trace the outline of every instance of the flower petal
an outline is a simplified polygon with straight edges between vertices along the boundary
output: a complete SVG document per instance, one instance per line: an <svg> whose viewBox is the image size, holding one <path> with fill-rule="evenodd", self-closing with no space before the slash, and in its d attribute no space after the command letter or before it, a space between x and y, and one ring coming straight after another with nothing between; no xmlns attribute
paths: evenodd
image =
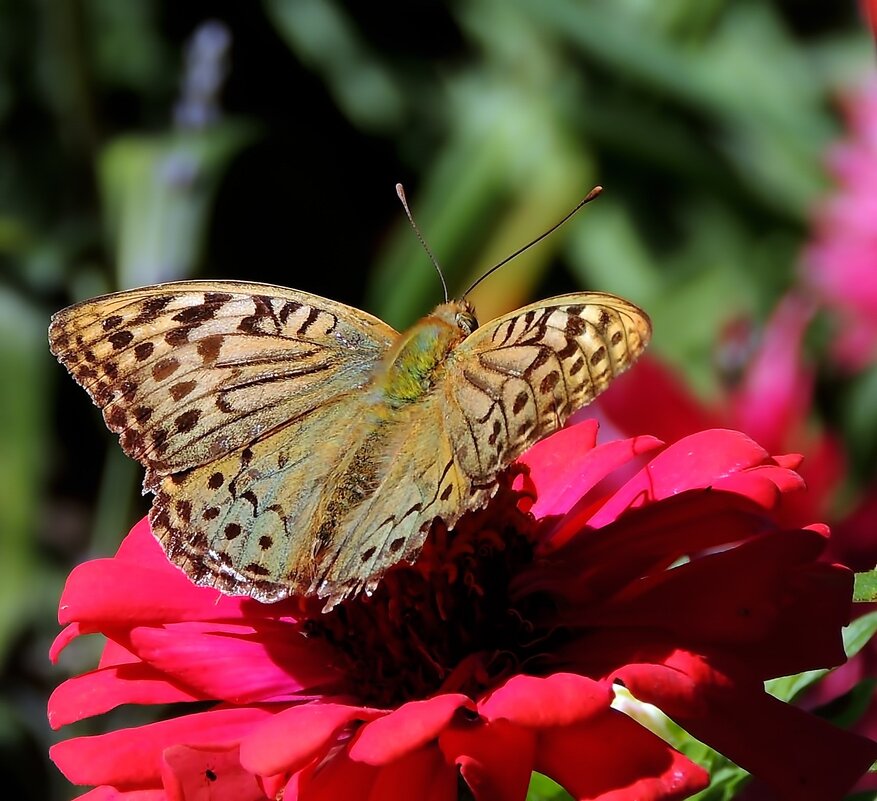
<svg viewBox="0 0 877 801"><path fill-rule="evenodd" d="M168 801L166 793L163 788L121 791L114 787L106 786L99 786L77 797L72 801Z"/></svg>
<svg viewBox="0 0 877 801"><path fill-rule="evenodd" d="M642 666L620 669L617 674L636 698L658 706L686 730L771 786L779 798L793 798L797 801L838 801L877 757L877 743L842 730L791 705L785 704L763 692L761 682L737 681L715 669L700 658L689 656L684 660L676 660L674 669L665 668L665 680L657 680L656 673Z"/></svg>
<svg viewBox="0 0 877 801"><path fill-rule="evenodd" d="M408 801L413 798L429 801L457 801L457 772L443 758L441 751L435 747L426 747L412 752L382 768L379 772L368 796L360 796L370 801Z"/></svg>
<svg viewBox="0 0 877 801"><path fill-rule="evenodd" d="M78 622L67 624L64 628L55 638L49 650L49 658L52 663L56 664L61 652L73 641L80 636L89 632L83 632Z"/></svg>
<svg viewBox="0 0 877 801"><path fill-rule="evenodd" d="M350 791L355 788L357 798L369 798L369 793L382 769L351 760L343 749L316 769L309 767L293 775L283 794L283 801L337 801L354 797Z"/></svg>
<svg viewBox="0 0 877 801"><path fill-rule="evenodd" d="M241 617L242 599L228 597L208 588L196 586L169 564L164 569L109 558L89 561L79 565L69 575L59 606L59 621L63 624L78 620L84 632L100 631L107 627L153 623L157 624L185 620L211 620ZM137 587L137 592L131 592L131 587Z"/></svg>
<svg viewBox="0 0 877 801"><path fill-rule="evenodd" d="M241 742L240 753L241 763L246 769L263 776L299 770L331 746L338 731L354 720L372 720L384 712L363 707L331 703L312 703L287 708L254 728Z"/></svg>
<svg viewBox="0 0 877 801"><path fill-rule="evenodd" d="M73 783L87 785L111 785L123 789L154 786L158 783L161 753L167 748L182 743L195 747L222 747L236 744L257 724L274 714L271 710L254 707L231 708L188 715L135 728L123 729L100 735L74 738L58 743L50 749L50 757L65 776Z"/></svg>
<svg viewBox="0 0 877 801"><path fill-rule="evenodd" d="M209 696L196 695L170 682L167 676L146 665L139 663L96 670L65 681L55 689L48 702L48 717L50 726L54 729L91 716L101 714L124 704L159 704L206 700Z"/></svg>
<svg viewBox="0 0 877 801"><path fill-rule="evenodd" d="M567 600L570 604L583 605L613 594L645 575L664 571L678 558L738 541L775 528L775 522L747 497L728 492L709 490L692 490L628 513L613 523L600 529L580 529L584 522L573 515L568 516L557 529L560 538L566 537L567 543L552 553L550 544L545 545L546 559L521 572L515 579L514 590L516 594L546 590Z"/></svg>
<svg viewBox="0 0 877 801"><path fill-rule="evenodd" d="M175 745L165 750L162 756L161 773L169 801L262 801L265 797L256 778L241 767L237 747L216 750L195 748L184 745Z"/></svg>
<svg viewBox="0 0 877 801"><path fill-rule="evenodd" d="M710 486L720 478L766 462L769 458L765 450L744 434L726 429L715 429L696 433L672 444L654 458L607 501L588 522L593 529L605 526L627 511L690 489L700 489Z"/></svg>
<svg viewBox="0 0 877 801"><path fill-rule="evenodd" d="M447 760L458 765L462 776L468 785L477 801L502 801L525 798L533 769L535 746L535 737L531 731L501 719L489 721L481 721L469 726L451 727L440 736L440 746Z"/></svg>
<svg viewBox="0 0 877 801"><path fill-rule="evenodd" d="M241 624L202 623L198 622L171 623L161 627L150 626L136 627L130 631L129 647L139 657L205 697L241 704L295 697L303 691L336 683L340 676L330 668L331 659L328 647L323 642L305 639L294 625L285 622L255 619Z"/></svg>
<svg viewBox="0 0 877 801"><path fill-rule="evenodd" d="M530 467L530 477L537 490L537 498L531 510L532 514L538 519L551 515L565 514L602 480L608 475L637 457L660 447L663 443L654 437L642 436L611 442L595 447L596 422L591 419L582 423L560 431L532 447L518 460Z"/></svg>
<svg viewBox="0 0 877 801"><path fill-rule="evenodd" d="M568 727L558 727L541 732L538 739L535 769L557 781L574 797L591 801L671 801L685 798L707 786L710 778L704 770L673 749L659 738L620 712L610 709L604 711L598 719Z"/></svg>
<svg viewBox="0 0 877 801"><path fill-rule="evenodd" d="M460 708L475 712L475 704L468 696L460 694L442 694L426 700L408 702L386 715L370 722L361 729L349 748L349 756L353 760L372 765L384 765L395 760L435 739L451 722Z"/></svg>
<svg viewBox="0 0 877 801"><path fill-rule="evenodd" d="M505 719L523 727L532 728L561 726L585 720L609 707L614 697L610 684L598 681L573 673L556 673L546 677L519 675L512 677L479 704L479 712L488 720Z"/></svg>
<svg viewBox="0 0 877 801"><path fill-rule="evenodd" d="M824 548L825 538L817 530L772 533L724 551L707 556L637 582L623 596L578 612L577 625L599 629L664 631L669 642L694 644L694 650L710 649L713 654L723 653L745 662L747 672L761 679L840 664L845 660L840 628L849 622L853 576L847 569L817 561Z"/></svg>

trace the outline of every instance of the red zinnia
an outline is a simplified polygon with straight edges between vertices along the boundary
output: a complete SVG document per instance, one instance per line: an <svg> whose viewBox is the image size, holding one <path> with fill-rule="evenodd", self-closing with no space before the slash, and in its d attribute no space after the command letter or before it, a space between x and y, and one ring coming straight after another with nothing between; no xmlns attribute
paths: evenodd
<svg viewBox="0 0 877 801"><path fill-rule="evenodd" d="M61 600L60 619L67 627L53 647L53 656L79 634L102 632L108 640L98 669L63 683L50 700L49 715L55 728L124 704L180 704L170 720L62 742L52 749L52 759L73 783L97 786L88 799L287 799L454 799L463 785L478 800L523 800L533 769L552 777L577 798L619 801L684 798L707 785L705 772L612 704L616 684L659 708L690 732L765 780L782 800L837 800L877 756L877 744L844 732L764 693L764 679L843 662L840 632L850 613L851 575L846 569L817 561L827 537L823 526L786 531L777 522L786 494L800 486L794 457L771 457L744 434L724 430L704 431L666 447L650 436L596 445L596 425L590 421L562 431L530 449L487 509L466 516L452 533L437 524L416 563L389 570L375 593L340 605L328 614L292 601L265 605L194 586L167 562L143 521L135 527L114 558L91 561L73 570ZM640 467L620 488L613 472Z"/></svg>

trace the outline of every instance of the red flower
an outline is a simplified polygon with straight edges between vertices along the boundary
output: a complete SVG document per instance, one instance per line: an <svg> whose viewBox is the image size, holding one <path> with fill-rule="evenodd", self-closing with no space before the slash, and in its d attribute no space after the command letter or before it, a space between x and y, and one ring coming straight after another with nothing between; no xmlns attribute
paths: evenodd
<svg viewBox="0 0 877 801"><path fill-rule="evenodd" d="M596 403L609 424L623 437L643 433L643 422L647 421L648 431L666 440L674 440L708 427L724 426L742 431L772 452L796 451L803 454L804 460L799 468L808 488L807 493L796 493L784 507L785 523L802 525L826 515L843 474L844 461L841 448L835 437L815 429L808 417L811 413L814 384L813 370L802 358L802 339L813 315L813 304L791 293L780 302L766 325L758 348L744 357L739 382L714 404L708 405L697 399L671 371L653 358L641 359L636 369L619 378L608 393Z"/></svg>
<svg viewBox="0 0 877 801"><path fill-rule="evenodd" d="M124 704L177 704L169 720L58 743L51 757L73 783L97 786L88 799L276 799L455 799L462 781L479 801L524 799L533 769L553 777L577 799L682 799L707 785L706 773L612 703L620 685L763 779L785 800L837 800L877 756L877 746L765 695L764 679L843 662L840 632L850 613L851 576L847 570L818 561L827 537L823 526L786 530L776 523L789 492L800 487L793 457L772 458L742 433L707 430L666 447L650 436L596 445L596 424L592 420L560 432L530 450L487 509L466 516L452 533L437 524L417 562L390 570L375 593L340 605L327 615L292 600L269 606L196 587L167 563L143 521L134 528L114 558L88 562L73 570L61 600L60 618L67 626L53 648L53 656L80 634L102 632L108 640L98 669L61 684L49 702L49 718L55 728ZM627 482L612 481L620 470L638 468Z"/></svg>

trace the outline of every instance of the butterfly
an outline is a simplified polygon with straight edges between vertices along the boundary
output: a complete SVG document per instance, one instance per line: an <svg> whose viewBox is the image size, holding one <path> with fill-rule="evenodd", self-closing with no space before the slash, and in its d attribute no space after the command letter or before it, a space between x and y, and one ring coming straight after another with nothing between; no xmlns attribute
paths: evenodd
<svg viewBox="0 0 877 801"><path fill-rule="evenodd" d="M464 512L484 506L496 491L498 474L533 443L560 428L572 413L592 400L643 351L652 333L648 315L631 303L612 294L570 293L527 306L480 326L469 301L445 302L401 335L380 320L356 308L293 289L238 281L187 281L155 285L90 299L54 314L49 331L51 351L88 392L127 454L145 465L144 491L153 492L150 526L171 560L196 583L271 603L294 594L327 598L327 609L356 592L373 590L388 567L417 556L432 522L440 518L450 529Z"/></svg>

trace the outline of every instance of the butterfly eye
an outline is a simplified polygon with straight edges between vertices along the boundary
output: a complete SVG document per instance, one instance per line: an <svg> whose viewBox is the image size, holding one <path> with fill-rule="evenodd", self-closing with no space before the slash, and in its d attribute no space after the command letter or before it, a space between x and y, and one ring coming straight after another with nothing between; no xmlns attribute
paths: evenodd
<svg viewBox="0 0 877 801"><path fill-rule="evenodd" d="M467 311L462 311L457 313L455 320L458 327L465 332L466 336L472 334L478 327L478 322L474 314Z"/></svg>

